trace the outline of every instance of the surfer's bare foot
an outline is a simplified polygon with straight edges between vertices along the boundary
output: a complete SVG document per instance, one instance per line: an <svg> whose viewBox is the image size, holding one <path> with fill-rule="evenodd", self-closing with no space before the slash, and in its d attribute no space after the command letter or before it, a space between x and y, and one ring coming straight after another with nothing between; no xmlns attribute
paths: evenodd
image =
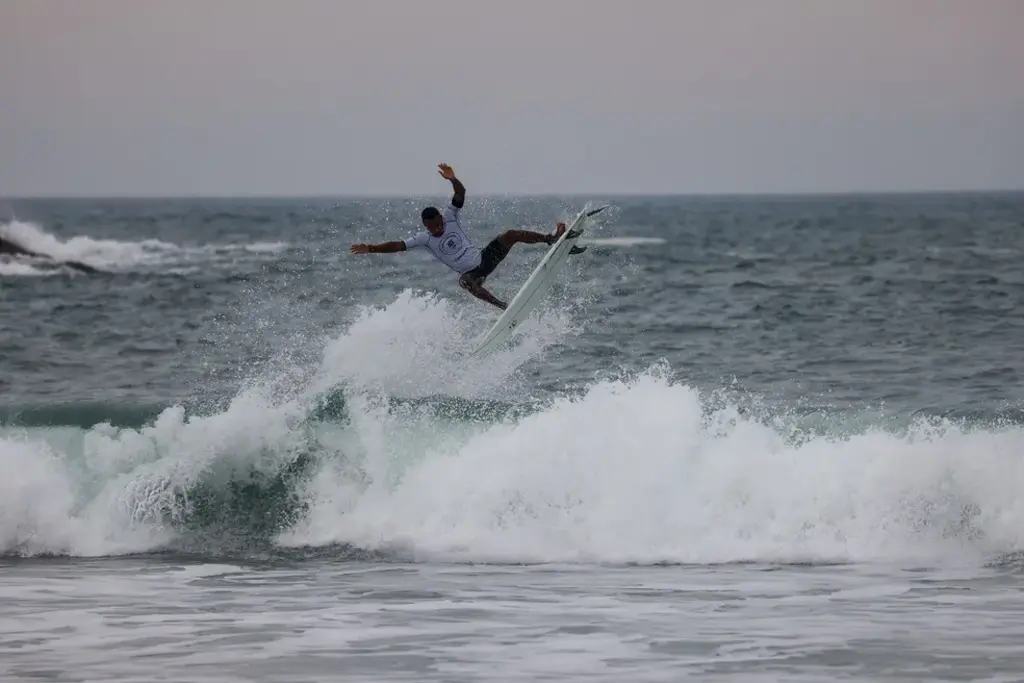
<svg viewBox="0 0 1024 683"><path fill-rule="evenodd" d="M548 235L547 243L550 245L555 243L561 236L565 232L566 228L565 223L561 222L557 224L556 230L554 234Z"/></svg>

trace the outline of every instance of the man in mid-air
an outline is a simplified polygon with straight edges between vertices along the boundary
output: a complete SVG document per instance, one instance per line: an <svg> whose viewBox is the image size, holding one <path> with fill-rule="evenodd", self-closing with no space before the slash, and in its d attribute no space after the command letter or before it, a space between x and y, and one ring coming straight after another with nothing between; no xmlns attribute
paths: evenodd
<svg viewBox="0 0 1024 683"><path fill-rule="evenodd" d="M503 310L508 306L483 287L483 282L504 259L514 244L521 243L530 244L539 243L553 245L566 230L565 223L558 223L555 234L546 234L524 230L507 230L489 242L482 250L473 244L462 228L459 214L464 204L466 189L449 165L443 163L438 166L440 175L451 182L454 192L450 203L443 213L431 205L421 211L421 219L426 229L406 239L378 244L354 244L349 251L354 254L399 252L418 247L425 248L444 264L460 274L459 285L475 296ZM586 249L574 246L569 253L576 254ZM570 232L568 239L576 236Z"/></svg>

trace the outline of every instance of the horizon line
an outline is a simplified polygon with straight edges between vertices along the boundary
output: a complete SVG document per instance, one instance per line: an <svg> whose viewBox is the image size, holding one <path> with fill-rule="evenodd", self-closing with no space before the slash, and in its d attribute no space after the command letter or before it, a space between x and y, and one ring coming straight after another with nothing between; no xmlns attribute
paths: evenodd
<svg viewBox="0 0 1024 683"><path fill-rule="evenodd" d="M468 192L466 197L527 199L534 198L569 198L592 197L645 198L788 198L821 197L962 195L1005 194L1024 194L1024 187L1018 188L962 189L900 189L896 190L866 189L844 190L770 191L675 192L620 192L598 191L550 192ZM363 199L416 199L434 197L449 193L280 193L244 193L151 194L147 193L127 194L85 193L52 193L17 195L0 195L0 202L54 200L176 200L223 199L237 200L254 199L314 199L323 200L338 199L342 200Z"/></svg>

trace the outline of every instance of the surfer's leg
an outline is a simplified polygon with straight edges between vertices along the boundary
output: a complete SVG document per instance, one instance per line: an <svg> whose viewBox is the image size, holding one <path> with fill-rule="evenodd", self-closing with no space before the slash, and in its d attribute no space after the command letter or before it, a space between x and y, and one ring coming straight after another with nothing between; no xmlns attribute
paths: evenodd
<svg viewBox="0 0 1024 683"><path fill-rule="evenodd" d="M459 285L478 298L494 305L502 310L506 309L506 304L495 297L488 290L483 287L483 282L508 254L508 249L497 238L489 242L482 251L480 264L475 268L462 274L459 280Z"/></svg>
<svg viewBox="0 0 1024 683"><path fill-rule="evenodd" d="M470 276L481 286L483 282L505 258L509 252L509 247L505 245L499 237L492 240L485 246L481 253L481 260L479 265L466 274Z"/></svg>
<svg viewBox="0 0 1024 683"><path fill-rule="evenodd" d="M520 230L515 229L506 231L500 234L496 239L507 251L514 245L518 243L531 244L539 243L552 244L565 232L566 228L565 223L559 223L555 233L551 234L546 234L534 231Z"/></svg>
<svg viewBox="0 0 1024 683"><path fill-rule="evenodd" d="M460 286L468 291L476 297L493 305L504 311L508 305L498 299L486 289L483 286L480 280L471 271L460 275L459 282Z"/></svg>
<svg viewBox="0 0 1024 683"><path fill-rule="evenodd" d="M533 231L513 229L501 233L496 239L506 250L519 243L527 244L544 243L550 243L551 239L549 235Z"/></svg>

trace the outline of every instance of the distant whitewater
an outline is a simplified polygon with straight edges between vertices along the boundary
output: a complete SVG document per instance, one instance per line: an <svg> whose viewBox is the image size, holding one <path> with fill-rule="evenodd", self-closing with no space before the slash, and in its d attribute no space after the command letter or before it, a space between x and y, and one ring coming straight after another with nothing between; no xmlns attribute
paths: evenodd
<svg viewBox="0 0 1024 683"><path fill-rule="evenodd" d="M130 241L77 236L63 241L34 223L13 220L7 223L0 223L0 236L32 252L48 256L55 261L77 261L101 270L111 272L147 272L158 271L181 274L196 272L202 268L235 258L239 253L264 254L276 254L288 248L288 243L279 241L232 244L206 244L184 247L157 239ZM0 277L37 276L57 274L48 259L0 255Z"/></svg>

